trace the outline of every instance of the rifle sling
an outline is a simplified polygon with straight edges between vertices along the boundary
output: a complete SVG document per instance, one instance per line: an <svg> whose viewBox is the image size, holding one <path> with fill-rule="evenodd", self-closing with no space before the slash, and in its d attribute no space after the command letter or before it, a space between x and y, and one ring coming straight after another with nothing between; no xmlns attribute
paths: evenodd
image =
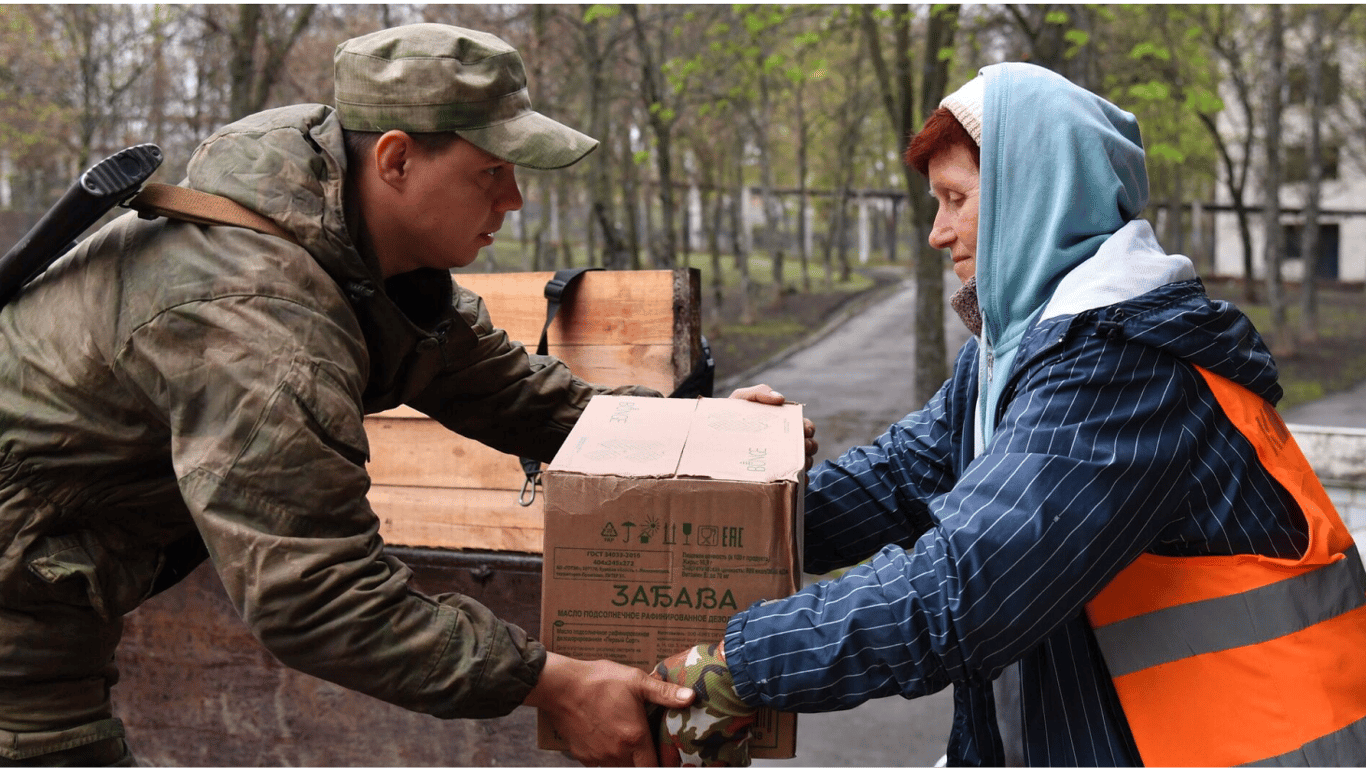
<svg viewBox="0 0 1366 768"><path fill-rule="evenodd" d="M147 183L137 195L127 202L126 206L138 212L143 218L155 218L159 216L201 224L238 226L298 244L294 237L272 220L227 198L187 188L159 183Z"/></svg>

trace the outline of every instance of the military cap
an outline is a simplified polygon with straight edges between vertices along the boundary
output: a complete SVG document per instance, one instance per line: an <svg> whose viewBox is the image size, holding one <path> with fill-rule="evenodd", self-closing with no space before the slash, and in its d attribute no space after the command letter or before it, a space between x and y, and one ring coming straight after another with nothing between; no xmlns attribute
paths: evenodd
<svg viewBox="0 0 1366 768"><path fill-rule="evenodd" d="M532 110L522 61L516 50L495 35L448 25L425 23L389 28L340 43L334 56L336 109L344 129L372 132L399 130L411 133L452 132L496 157L522 166L544 170L572 165L597 147L598 141Z"/></svg>

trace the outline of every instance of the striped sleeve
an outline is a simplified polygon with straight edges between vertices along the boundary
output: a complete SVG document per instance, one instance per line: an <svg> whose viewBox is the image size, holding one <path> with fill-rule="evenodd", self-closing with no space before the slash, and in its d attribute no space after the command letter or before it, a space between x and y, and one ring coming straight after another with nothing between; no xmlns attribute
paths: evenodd
<svg viewBox="0 0 1366 768"><path fill-rule="evenodd" d="M951 489L928 503L935 526L908 546L892 544L839 579L808 587L790 598L758 605L734 617L727 630L727 654L739 693L748 702L797 712L848 709L868 699L895 694L911 697L936 691L951 683L984 684L1045 639L1151 542L1168 522L1188 511L1188 471L1212 412L1200 397L1195 371L1171 357L1143 345L1099 342L1072 348L1067 357L1033 367L1018 381L990 449L966 467ZM867 490L845 495L848 526L887 517L876 489L899 483L888 463L846 473ZM912 454L892 462L907 466L917 461ZM919 444L901 446L914 455Z"/></svg>
<svg viewBox="0 0 1366 768"><path fill-rule="evenodd" d="M948 405L950 384L946 384L925 407L895 423L870 445L851 449L837 460L824 462L809 473L806 500L804 566L809 573L824 573L865 560L889 542L908 547L932 525L928 501L952 489L955 473L952 457L957 448L959 431L952 428Z"/></svg>

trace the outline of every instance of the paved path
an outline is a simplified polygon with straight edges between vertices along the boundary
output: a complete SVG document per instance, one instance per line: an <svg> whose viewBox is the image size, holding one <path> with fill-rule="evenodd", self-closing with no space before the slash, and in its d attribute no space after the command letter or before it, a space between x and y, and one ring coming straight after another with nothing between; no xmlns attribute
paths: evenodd
<svg viewBox="0 0 1366 768"><path fill-rule="evenodd" d="M1366 381L1352 389L1283 411L1282 416L1287 423L1332 427L1366 428Z"/></svg>

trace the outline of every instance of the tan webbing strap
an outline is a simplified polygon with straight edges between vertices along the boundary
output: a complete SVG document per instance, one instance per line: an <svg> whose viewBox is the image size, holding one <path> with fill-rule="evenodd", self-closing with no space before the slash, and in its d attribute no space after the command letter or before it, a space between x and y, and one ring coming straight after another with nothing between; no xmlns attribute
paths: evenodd
<svg viewBox="0 0 1366 768"><path fill-rule="evenodd" d="M237 226L281 238L297 245L295 238L272 220L227 198L187 188L159 183L148 183L127 203L128 207L149 218L160 216L201 224Z"/></svg>

